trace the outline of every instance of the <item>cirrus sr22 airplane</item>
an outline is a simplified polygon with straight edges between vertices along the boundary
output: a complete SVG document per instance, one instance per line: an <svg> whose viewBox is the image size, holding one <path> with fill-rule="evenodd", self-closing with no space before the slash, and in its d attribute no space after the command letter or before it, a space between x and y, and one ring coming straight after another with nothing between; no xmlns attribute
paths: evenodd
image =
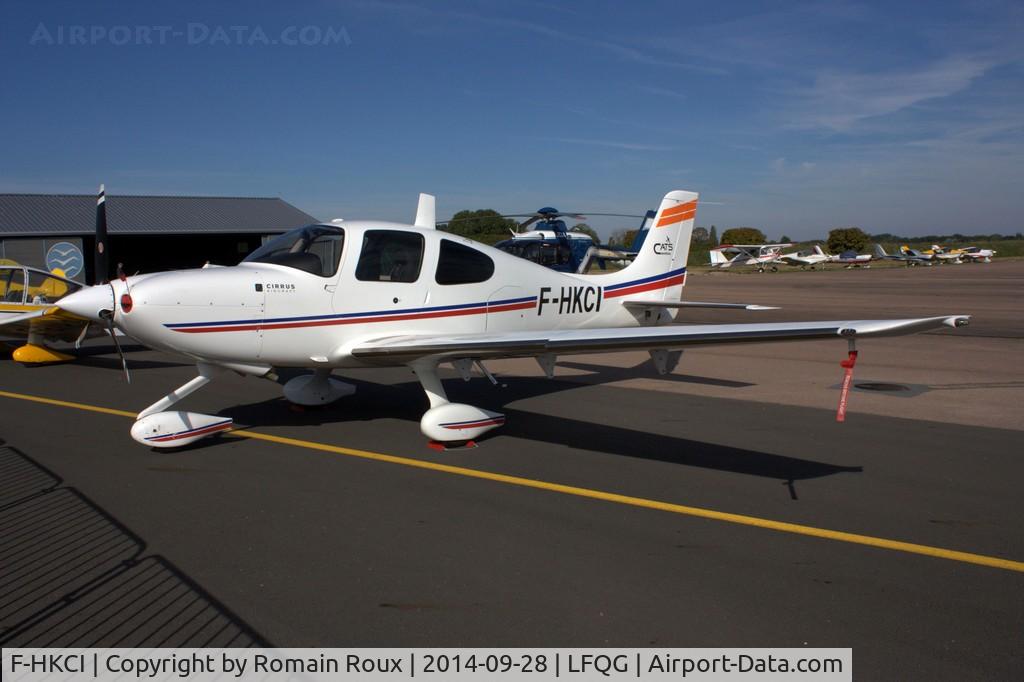
<svg viewBox="0 0 1024 682"><path fill-rule="evenodd" d="M648 349L659 372L672 372L686 346L834 338L848 340L847 389L855 357L854 340L864 337L901 335L946 326L967 325L968 316L956 315L908 319L697 325L671 324L683 306L760 309L756 306L681 301L688 251L699 195L694 192L672 191L664 197L636 259L618 273L593 275L558 272L488 246L435 229L434 197L422 194L414 224L362 221L312 225L285 234L263 245L235 267L214 267L127 277L70 294L58 302L61 309L99 323L107 321L145 345L193 359L199 375L140 412L130 432L136 441L152 447L177 447L233 427L231 418L168 409L225 370L274 379L273 368L311 368L312 373L293 378L282 387L287 400L304 405L324 405L354 392L353 386L330 376L335 369L406 365L414 370L430 402L419 423L424 436L440 444L465 443L504 423L504 415L475 406L449 402L437 370L440 363L451 363L467 378L474 364L488 374L482 363L492 358L534 357L551 377L558 355ZM839 411L845 410L845 389Z"/></svg>

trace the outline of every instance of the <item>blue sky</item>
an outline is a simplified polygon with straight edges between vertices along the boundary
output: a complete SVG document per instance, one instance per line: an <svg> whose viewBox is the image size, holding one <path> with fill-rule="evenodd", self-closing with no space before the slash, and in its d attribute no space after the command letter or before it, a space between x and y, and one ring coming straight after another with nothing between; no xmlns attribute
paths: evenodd
<svg viewBox="0 0 1024 682"><path fill-rule="evenodd" d="M408 2L322 0L290 3L32 2L4 2L0 32L0 69L3 86L0 192L91 192L102 180L110 192L279 196L320 217L412 219L418 191L437 194L440 215L483 206L516 213L551 205L568 210L642 212L672 188L701 191L698 225L758 226L771 237L818 237L834 226L857 225L870 232L925 233L1024 231L1024 6L1020 2L802 3L571 2ZM623 223L593 219L604 235ZM74 26L85 36L71 45Z"/></svg>

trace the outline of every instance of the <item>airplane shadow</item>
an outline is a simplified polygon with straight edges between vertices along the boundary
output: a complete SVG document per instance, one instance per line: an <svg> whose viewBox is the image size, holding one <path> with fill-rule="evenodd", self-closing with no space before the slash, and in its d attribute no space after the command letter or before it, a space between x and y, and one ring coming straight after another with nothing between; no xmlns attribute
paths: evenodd
<svg viewBox="0 0 1024 682"><path fill-rule="evenodd" d="M162 555L146 553L146 542L78 490L64 485L58 476L13 447L2 445L0 449L0 525L5 529L0 548L0 625L0 644L13 647L271 647L267 640Z"/></svg>
<svg viewBox="0 0 1024 682"><path fill-rule="evenodd" d="M791 483L835 474L862 472L862 466L847 466L670 436L637 429L585 421L561 414L550 414L500 407L524 399L580 388L579 382L541 378L517 378L498 393L485 381L445 380L450 400L500 409L509 417L505 426L489 435L491 439L507 436L564 445L568 447L640 459L769 478L789 484L791 496L796 496ZM355 396L323 408L297 410L282 398L233 406L221 411L220 415L232 417L239 424L282 426L303 426L373 420L385 416L418 423L427 404L417 381L389 385L344 378L358 387Z"/></svg>
<svg viewBox="0 0 1024 682"><path fill-rule="evenodd" d="M640 378L653 378L663 381L674 383L691 383L731 388L742 388L756 385L755 383L692 375L674 374L659 375L656 370L653 361L649 359L632 367L624 368L578 362L558 361L558 367L577 369L594 373L589 375L572 377L574 381L586 383L605 383Z"/></svg>
<svg viewBox="0 0 1024 682"><path fill-rule="evenodd" d="M101 369L115 370L120 373L124 370L120 359L116 354L112 356L99 355L87 356L78 356L73 362L78 365ZM191 366L190 363L181 363L138 359L128 356L127 361L128 371L181 367Z"/></svg>

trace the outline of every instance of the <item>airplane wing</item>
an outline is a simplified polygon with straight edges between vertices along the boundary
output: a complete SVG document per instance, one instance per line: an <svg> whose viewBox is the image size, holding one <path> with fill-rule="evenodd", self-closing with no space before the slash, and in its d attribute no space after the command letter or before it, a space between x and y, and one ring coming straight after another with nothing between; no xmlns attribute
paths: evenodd
<svg viewBox="0 0 1024 682"><path fill-rule="evenodd" d="M11 315L0 315L0 337L4 337L26 339L30 333L49 339L72 341L79 339L84 328L92 323L87 320L60 309L57 305L45 305L36 309ZM106 330L97 325L92 325L86 338L108 334Z"/></svg>
<svg viewBox="0 0 1024 682"><path fill-rule="evenodd" d="M904 335L947 326L958 327L968 324L969 315L887 320L863 320L715 325L673 325L669 326L524 332L501 332L459 335L394 336L369 340L353 348L352 356L366 361L411 362L424 359L439 361L466 358L532 357L548 354L574 354L657 349L681 349L689 346L752 342L791 341L830 338L854 338Z"/></svg>

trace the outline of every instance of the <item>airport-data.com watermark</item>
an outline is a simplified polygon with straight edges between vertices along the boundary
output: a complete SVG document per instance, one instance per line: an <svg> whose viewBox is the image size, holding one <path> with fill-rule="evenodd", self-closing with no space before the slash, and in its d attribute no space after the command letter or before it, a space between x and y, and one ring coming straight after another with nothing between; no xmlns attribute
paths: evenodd
<svg viewBox="0 0 1024 682"><path fill-rule="evenodd" d="M183 25L83 25L38 23L29 39L29 44L35 46L155 46L168 45L250 47L275 46L316 46L351 45L351 40L345 26L295 25L271 29L258 25L225 25L191 22Z"/></svg>

